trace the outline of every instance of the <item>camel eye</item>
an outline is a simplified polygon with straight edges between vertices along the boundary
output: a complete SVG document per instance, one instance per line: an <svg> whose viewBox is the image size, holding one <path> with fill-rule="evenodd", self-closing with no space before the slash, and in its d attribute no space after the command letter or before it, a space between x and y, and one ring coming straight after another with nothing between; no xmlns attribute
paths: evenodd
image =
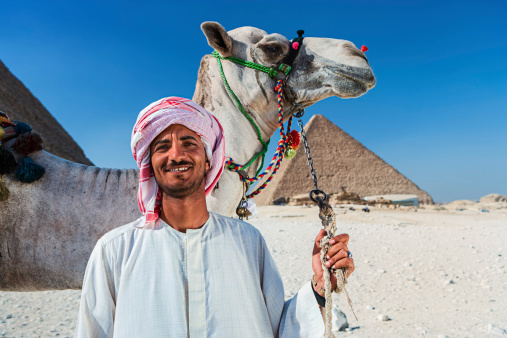
<svg viewBox="0 0 507 338"><path fill-rule="evenodd" d="M284 43L280 41L275 40L275 41L272 40L264 42L260 42L258 46L259 50L262 51L262 55L265 59L265 62L277 63L284 54L286 49Z"/></svg>
<svg viewBox="0 0 507 338"><path fill-rule="evenodd" d="M278 53L280 51L278 47L274 46L267 46L267 51L273 53Z"/></svg>

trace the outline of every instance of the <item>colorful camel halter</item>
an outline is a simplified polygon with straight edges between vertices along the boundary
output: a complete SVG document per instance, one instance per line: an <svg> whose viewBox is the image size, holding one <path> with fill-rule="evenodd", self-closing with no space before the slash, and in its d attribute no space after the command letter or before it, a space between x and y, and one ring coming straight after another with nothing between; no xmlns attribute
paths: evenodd
<svg viewBox="0 0 507 338"><path fill-rule="evenodd" d="M259 194L273 178L280 166L284 156L288 158L294 157L299 145L299 134L295 131L291 131L292 116L288 119L287 132L284 132L283 119L283 82L287 80L294 61L302 45L304 30L298 30L298 37L292 40L289 54L282 64L277 68L272 68L234 57L222 57L217 51L213 51L212 55L217 59L221 75L225 86L236 103L239 109L252 125L256 131L257 136L263 147L261 151L255 154L246 164L242 165L235 163L231 157L227 157L226 162L227 169L238 173L244 184L243 204L246 200ZM227 80L223 71L221 60L227 60L243 66L267 73L270 77L277 81L276 87L278 102L278 121L280 132L280 140L271 162L265 171L261 172L264 165L265 156L269 143L263 140L262 135L258 126L245 110L241 103L229 85ZM272 169L272 172L264 184L248 195L246 195L247 185L257 181L266 176ZM251 178L246 174L245 170L253 164L261 156L261 162L255 176ZM240 211L242 205L241 201L237 211ZM246 209L243 205L243 212Z"/></svg>
<svg viewBox="0 0 507 338"><path fill-rule="evenodd" d="M8 174L14 171L17 166L16 176L20 182L31 183L41 178L45 174L45 169L41 166L33 162L29 155L31 153L42 150L42 139L37 133L33 132L31 127L27 124L23 122L15 121L11 122L7 115L0 111L0 201L4 201L8 199L9 195L9 191L7 187L2 181L2 175ZM17 153L24 156L22 164L18 166L14 156L4 145L8 140L17 139L11 148Z"/></svg>

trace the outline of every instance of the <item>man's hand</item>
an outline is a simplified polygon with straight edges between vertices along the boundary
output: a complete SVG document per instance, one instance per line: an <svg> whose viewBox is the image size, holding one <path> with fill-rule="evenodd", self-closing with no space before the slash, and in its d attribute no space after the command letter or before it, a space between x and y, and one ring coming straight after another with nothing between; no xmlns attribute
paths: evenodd
<svg viewBox="0 0 507 338"><path fill-rule="evenodd" d="M355 269L353 259L348 257L349 250L347 246L349 239L349 234L342 234L332 238L330 241L331 247L327 254L327 260L326 264L328 268L332 267L336 269L341 268L347 268L347 279ZM325 280L324 282L323 271L320 259L320 241L325 235L325 230L322 229L319 233L315 240L315 244L313 250L312 265L314 272L314 280L318 283L316 287L312 284L316 292L318 292L322 297L325 294L320 289L324 290ZM331 282L333 291L337 285L337 280L334 274L331 274Z"/></svg>

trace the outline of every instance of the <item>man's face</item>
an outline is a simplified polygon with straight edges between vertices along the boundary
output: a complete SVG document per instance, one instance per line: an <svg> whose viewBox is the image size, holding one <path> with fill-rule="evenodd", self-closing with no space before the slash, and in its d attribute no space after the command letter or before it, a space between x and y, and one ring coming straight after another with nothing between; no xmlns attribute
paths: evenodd
<svg viewBox="0 0 507 338"><path fill-rule="evenodd" d="M150 146L151 162L155 178L158 184L161 188L164 194L176 198L182 198L193 194L201 190L204 194L204 175L209 169L209 163L206 159L206 155L204 146L199 136L189 129L182 125L175 124L166 129L154 139Z"/></svg>

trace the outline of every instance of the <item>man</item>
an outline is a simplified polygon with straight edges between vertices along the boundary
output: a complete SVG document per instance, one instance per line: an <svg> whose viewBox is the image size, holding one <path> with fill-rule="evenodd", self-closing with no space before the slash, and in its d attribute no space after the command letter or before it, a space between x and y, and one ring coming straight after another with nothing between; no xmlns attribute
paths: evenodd
<svg viewBox="0 0 507 338"><path fill-rule="evenodd" d="M283 284L263 238L257 229L244 222L208 212L206 205L206 197L216 184L223 170L225 158L223 131L217 120L203 108L189 100L170 96L146 107L139 115L132 134L132 151L140 169L138 200L140 209L144 216L134 222L110 231L99 240L89 260L85 275L76 332L76 337L272 337L322 336L324 327L317 299L321 297L324 284L319 257L320 248L316 245L313 254L315 290L309 281L292 300L284 302ZM352 272L354 267L351 259L347 258L347 234L333 238L334 245L329 252L331 265L346 267ZM324 235L322 230L316 240L316 244Z"/></svg>

